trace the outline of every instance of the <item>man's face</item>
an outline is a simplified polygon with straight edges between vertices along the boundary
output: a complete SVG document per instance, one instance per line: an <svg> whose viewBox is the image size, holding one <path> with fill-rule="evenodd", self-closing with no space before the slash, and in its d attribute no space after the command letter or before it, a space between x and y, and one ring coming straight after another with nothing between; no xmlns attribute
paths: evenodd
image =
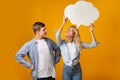
<svg viewBox="0 0 120 80"><path fill-rule="evenodd" d="M36 33L41 37L43 37L47 35L47 32L46 27L43 27L40 29L41 30Z"/></svg>

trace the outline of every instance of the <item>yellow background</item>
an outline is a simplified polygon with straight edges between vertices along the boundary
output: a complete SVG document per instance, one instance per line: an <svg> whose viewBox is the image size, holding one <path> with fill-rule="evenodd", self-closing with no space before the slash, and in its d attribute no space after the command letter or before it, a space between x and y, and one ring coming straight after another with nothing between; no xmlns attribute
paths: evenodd
<svg viewBox="0 0 120 80"><path fill-rule="evenodd" d="M32 26L34 22L39 21L44 22L46 25L48 32L48 36L54 40L55 42L55 34L54 29L58 29L62 22L64 8L68 5L76 2L78 0L3 0L1 1L0 2L0 80L31 80L30 71L30 70L23 67L23 66L16 62L14 57L18 49L27 41L28 41L34 37L33 31L32 30ZM100 16L98 20L94 22L95 28L94 32L97 40L98 41L102 43L96 48L90 49L86 49L82 51L80 60L82 68L83 78L83 80L120 80L120 47L119 49L120 41L120 36L119 38L120 32L120 25L119 27L120 19L120 8L120 1L118 0L86 0L91 2L95 5L94 6L98 8L100 12ZM88 27L80 27L79 29L81 36L82 41L89 42L91 41L91 39ZM62 80L62 71L63 61L61 60L56 66L57 76L57 80ZM66 25L65 29L69 26L72 24L68 21ZM64 30L62 34L63 36L65 31L65 30Z"/></svg>

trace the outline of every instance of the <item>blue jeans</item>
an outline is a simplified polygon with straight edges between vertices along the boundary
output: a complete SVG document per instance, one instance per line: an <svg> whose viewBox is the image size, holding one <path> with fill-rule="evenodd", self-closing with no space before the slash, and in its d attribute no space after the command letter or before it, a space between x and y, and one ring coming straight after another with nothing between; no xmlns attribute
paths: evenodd
<svg viewBox="0 0 120 80"><path fill-rule="evenodd" d="M63 80L82 80L82 71L79 63L76 65L71 67L65 64L64 65L63 72L62 76Z"/></svg>

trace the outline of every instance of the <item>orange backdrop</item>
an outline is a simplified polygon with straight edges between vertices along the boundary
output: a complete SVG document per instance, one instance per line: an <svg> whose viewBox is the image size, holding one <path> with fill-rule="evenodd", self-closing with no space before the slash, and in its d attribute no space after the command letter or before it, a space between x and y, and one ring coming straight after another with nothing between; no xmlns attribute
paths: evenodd
<svg viewBox="0 0 120 80"><path fill-rule="evenodd" d="M48 31L48 37L52 38L55 42L55 34L54 29L58 29L62 22L64 8L68 5L76 2L78 0L4 0L0 1L0 53L0 80L31 80L30 71L30 70L23 67L23 66L16 62L14 57L18 49L27 41L33 38L34 36L32 29L32 26L35 21L40 21L45 23ZM119 22L120 16L120 7L119 5L120 1L118 0L86 0L91 2L98 8L100 12L100 16L98 20L94 22L95 28L94 32L97 40L98 41L102 43L96 48L90 49L84 49L81 54L80 62L82 67L83 76L83 80L120 80L120 52L119 50L120 40L119 36L120 32ZM91 39L88 27L80 27L79 29L81 36L82 41L89 42L91 41ZM56 65L57 79L58 80L62 80L62 70L63 62L61 58L61 61ZM66 27L72 24L68 21L65 28L66 30ZM64 35L65 29L62 34L64 38ZM27 56L26 59L28 60Z"/></svg>

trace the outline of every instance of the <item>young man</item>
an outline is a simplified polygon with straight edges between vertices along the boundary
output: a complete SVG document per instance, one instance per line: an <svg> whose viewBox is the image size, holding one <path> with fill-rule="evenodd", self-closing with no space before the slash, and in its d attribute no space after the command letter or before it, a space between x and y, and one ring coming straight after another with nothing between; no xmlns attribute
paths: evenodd
<svg viewBox="0 0 120 80"><path fill-rule="evenodd" d="M33 80L55 80L55 69L54 65L60 60L60 50L58 46L50 39L45 37L47 33L47 31L44 23L40 22L36 22L36 24L35 22L33 26L33 30L35 34L35 35L34 39L31 40L25 43L17 53L16 56L15 55L17 61L22 64L26 67L31 69L31 71L32 69L31 74L33 78ZM28 56L30 60L30 62L27 62L24 58L25 55L29 55Z"/></svg>

